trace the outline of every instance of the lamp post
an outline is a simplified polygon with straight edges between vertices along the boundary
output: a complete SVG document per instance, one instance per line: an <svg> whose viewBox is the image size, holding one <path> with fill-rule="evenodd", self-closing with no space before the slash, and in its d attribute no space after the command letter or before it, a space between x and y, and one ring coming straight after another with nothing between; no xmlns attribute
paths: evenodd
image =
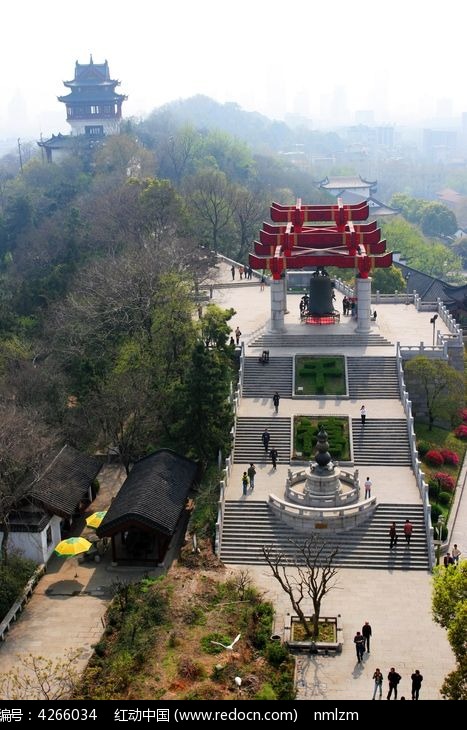
<svg viewBox="0 0 467 730"><path fill-rule="evenodd" d="M409 280L411 275L410 272L405 275L406 287L406 305L410 304L409 303L409 288L408 290L409 284Z"/></svg>
<svg viewBox="0 0 467 730"><path fill-rule="evenodd" d="M430 320L430 322L433 326L433 348L435 345L435 325L436 321L438 318L438 314L435 314Z"/></svg>
<svg viewBox="0 0 467 730"><path fill-rule="evenodd" d="M437 532L438 536L438 540L434 541L434 543L436 546L436 562L438 566L440 562L440 550L442 542L442 529L444 525L445 520L443 515L439 515L436 525Z"/></svg>

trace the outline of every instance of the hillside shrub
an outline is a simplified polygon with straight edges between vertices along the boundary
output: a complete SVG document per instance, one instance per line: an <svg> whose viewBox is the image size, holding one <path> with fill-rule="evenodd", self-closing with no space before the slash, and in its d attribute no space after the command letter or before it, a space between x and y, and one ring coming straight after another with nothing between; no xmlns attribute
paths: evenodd
<svg viewBox="0 0 467 730"><path fill-rule="evenodd" d="M454 466L458 466L459 462L459 456L454 452L448 449L442 449L440 452L445 464L453 465Z"/></svg>
<svg viewBox="0 0 467 730"><path fill-rule="evenodd" d="M467 440L467 425L462 424L455 429L454 433L456 437L462 440Z"/></svg>
<svg viewBox="0 0 467 730"><path fill-rule="evenodd" d="M417 449L419 454L422 458L428 453L430 449L430 444L427 442L422 440L417 443Z"/></svg>
<svg viewBox="0 0 467 730"><path fill-rule="evenodd" d="M427 452L425 456L425 460L427 464L434 466L440 466L444 463L444 459L439 451L432 449Z"/></svg>
<svg viewBox="0 0 467 730"><path fill-rule="evenodd" d="M443 491L439 493L438 500L439 504L443 505L444 506L448 506L450 503L452 497L451 493L444 491Z"/></svg>
<svg viewBox="0 0 467 730"><path fill-rule="evenodd" d="M8 612L15 601L20 596L25 585L32 575L36 566L35 562L23 558L17 555L11 554L6 565L0 565L0 620L2 620Z"/></svg>
<svg viewBox="0 0 467 730"><path fill-rule="evenodd" d="M434 480L430 480L428 485L429 491L429 498L432 500L437 501L440 491L440 487L438 483Z"/></svg>
<svg viewBox="0 0 467 730"><path fill-rule="evenodd" d="M443 472L438 472L433 476L438 482L440 486L442 491L446 491L450 492L454 491L455 487L455 482L454 478L447 474Z"/></svg>

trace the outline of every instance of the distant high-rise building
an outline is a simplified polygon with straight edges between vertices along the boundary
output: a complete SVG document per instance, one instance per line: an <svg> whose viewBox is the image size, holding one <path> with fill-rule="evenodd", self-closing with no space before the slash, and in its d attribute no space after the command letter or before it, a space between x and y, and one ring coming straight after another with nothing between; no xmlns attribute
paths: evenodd
<svg viewBox="0 0 467 730"><path fill-rule="evenodd" d="M440 119L448 119L452 117L453 111L453 104L452 99L446 98L442 98L437 100L436 109L436 117Z"/></svg>
<svg viewBox="0 0 467 730"><path fill-rule="evenodd" d="M356 124L370 125L374 125L374 110L357 110L355 113L355 120Z"/></svg>

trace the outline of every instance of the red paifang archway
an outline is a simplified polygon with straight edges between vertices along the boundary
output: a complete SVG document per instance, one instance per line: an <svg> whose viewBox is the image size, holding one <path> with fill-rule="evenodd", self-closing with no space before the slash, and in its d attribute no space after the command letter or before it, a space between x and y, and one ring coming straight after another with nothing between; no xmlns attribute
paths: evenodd
<svg viewBox="0 0 467 730"><path fill-rule="evenodd" d="M254 241L254 253L249 253L249 264L256 269L270 269L274 279L280 279L282 272L286 269L298 269L322 266L333 266L341 268L357 268L361 278L367 278L374 267L386 268L392 265L392 252L386 252L386 241L381 239L381 232L376 222L359 223L368 219L369 207L367 202L345 206L339 198L336 205L302 205L300 198L294 206L284 206L274 202L271 206L271 218L274 224L264 223L260 235L260 241Z"/></svg>

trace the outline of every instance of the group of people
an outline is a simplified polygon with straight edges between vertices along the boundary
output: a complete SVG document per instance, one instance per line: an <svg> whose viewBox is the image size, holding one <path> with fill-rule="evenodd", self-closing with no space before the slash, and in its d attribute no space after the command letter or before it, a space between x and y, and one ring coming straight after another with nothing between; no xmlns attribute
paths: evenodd
<svg viewBox="0 0 467 730"><path fill-rule="evenodd" d="M346 317L347 316L349 315L354 316L356 307L356 304L355 300L352 300L344 296L342 303L343 313Z"/></svg>
<svg viewBox="0 0 467 730"><path fill-rule="evenodd" d="M245 280L251 280L253 272L251 265L245 266L241 265L238 267L239 277L241 281L245 276ZM232 263L231 270L232 280L235 280L236 267Z"/></svg>
<svg viewBox="0 0 467 730"><path fill-rule="evenodd" d="M456 565L458 564L461 553L460 549L459 549L457 544L454 544L453 549L445 555L443 561L444 567L448 567L451 565Z"/></svg>
<svg viewBox="0 0 467 730"><path fill-rule="evenodd" d="M370 653L370 641L372 634L372 627L367 620L363 626L361 632L357 631L353 641L355 645L358 664L362 663L363 659L364 653ZM387 676L388 685L387 700L391 699L392 693L397 701L398 687L402 677L392 666ZM418 700L423 677L417 668L411 676L412 684L412 700ZM377 667L372 677L374 681L374 689L372 699L375 700L378 692L380 700L382 697L383 675L380 669ZM400 698L405 700L405 697Z"/></svg>
<svg viewBox="0 0 467 730"><path fill-rule="evenodd" d="M403 532L407 545L410 545L412 535L413 531L413 525L408 518L407 518L403 526ZM398 540L397 527L395 522L393 522L390 527L389 531L390 543L390 549L396 546Z"/></svg>
<svg viewBox="0 0 467 730"><path fill-rule="evenodd" d="M388 684L388 688L387 699L390 700L393 692L394 694L394 699L397 700L398 686L402 678L400 674L392 666L387 676ZM412 686L411 689L412 700L419 700L419 695L423 678L423 676L417 668L411 675ZM375 700L378 691L380 700L382 697L383 673L377 667L373 675L374 684L374 688L372 700ZM401 696L400 700L405 700L405 696Z"/></svg>

